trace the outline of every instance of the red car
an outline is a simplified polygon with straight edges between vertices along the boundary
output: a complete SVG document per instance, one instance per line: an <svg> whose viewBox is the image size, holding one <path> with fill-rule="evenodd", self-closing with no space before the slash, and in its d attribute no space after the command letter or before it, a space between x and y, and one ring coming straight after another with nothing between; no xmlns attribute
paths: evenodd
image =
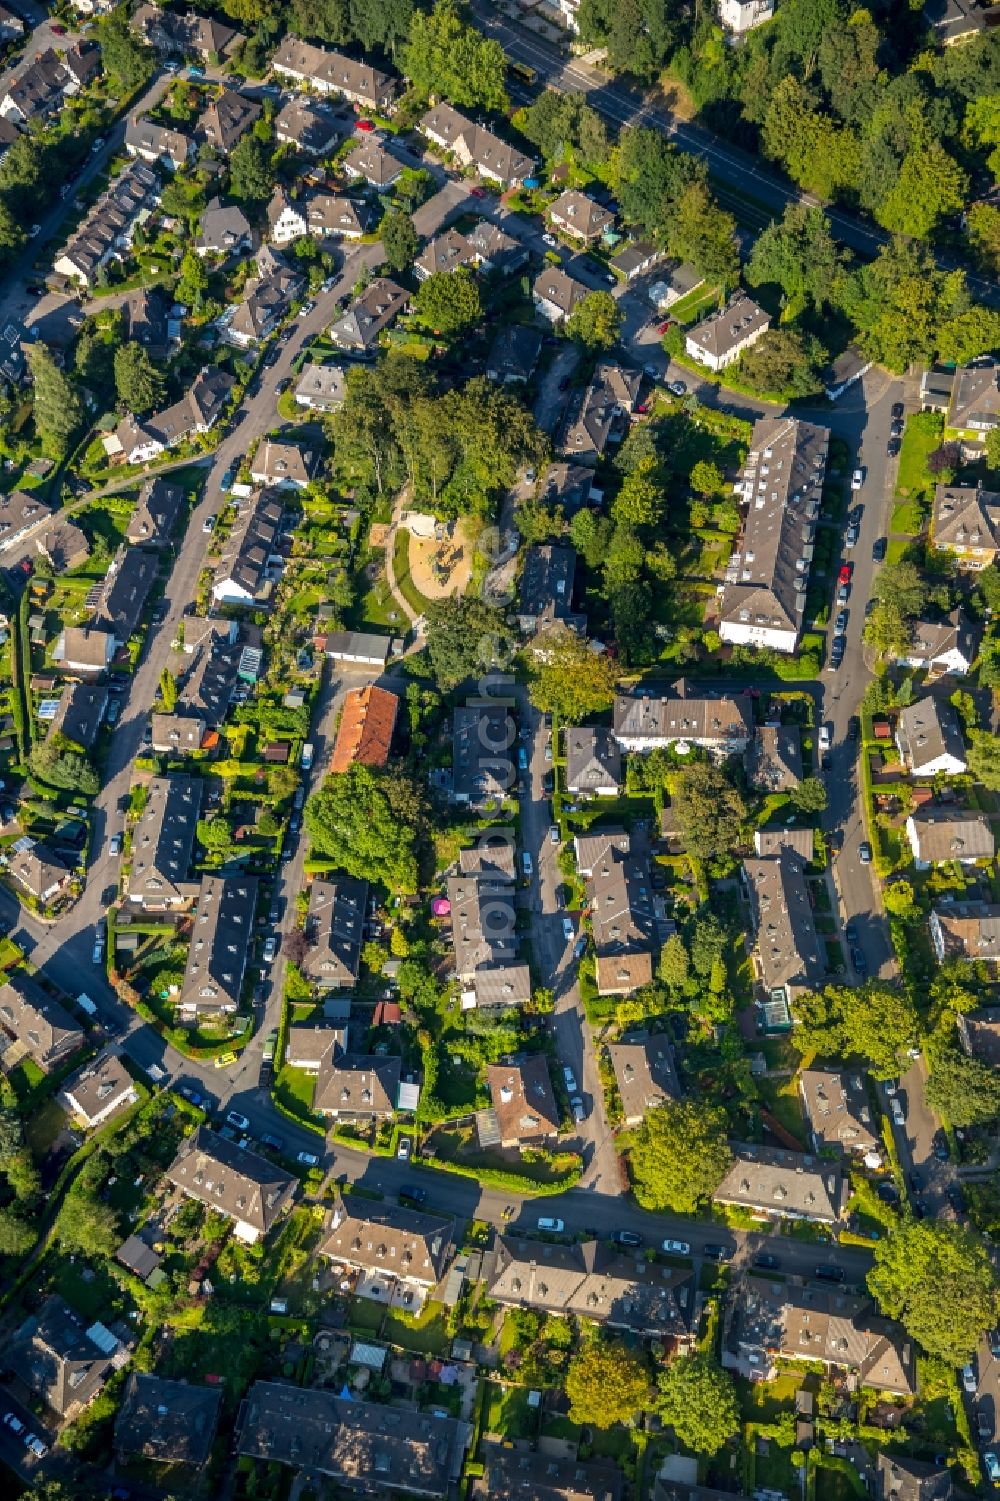
<svg viewBox="0 0 1000 1501"><path fill-rule="evenodd" d="M361 119L356 122L356 130L368 133L374 131L375 127L372 121L365 119Z"/></svg>
<svg viewBox="0 0 1000 1501"><path fill-rule="evenodd" d="M839 583L849 583L851 579L852 569L850 564L845 563L841 567L839 573Z"/></svg>
<svg viewBox="0 0 1000 1501"><path fill-rule="evenodd" d="M644 402L637 405L636 410L637 414L642 415L647 415L650 410L650 406L648 402Z"/></svg>
<svg viewBox="0 0 1000 1501"><path fill-rule="evenodd" d="M60 24L53 24L51 28L54 34L61 36L66 34L66 27Z"/></svg>
<svg viewBox="0 0 1000 1501"><path fill-rule="evenodd" d="M658 325L657 330L658 334L665 335L671 326L672 320L668 319Z"/></svg>
<svg viewBox="0 0 1000 1501"><path fill-rule="evenodd" d="M476 198L481 198L485 197L485 192L483 188L476 186L474 186L469 189L470 195Z"/></svg>

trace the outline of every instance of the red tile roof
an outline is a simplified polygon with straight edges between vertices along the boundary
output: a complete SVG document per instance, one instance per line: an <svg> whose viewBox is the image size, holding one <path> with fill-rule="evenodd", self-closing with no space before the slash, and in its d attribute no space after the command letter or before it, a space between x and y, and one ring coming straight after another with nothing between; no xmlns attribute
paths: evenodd
<svg viewBox="0 0 1000 1501"><path fill-rule="evenodd" d="M396 695L371 683L363 689L351 691L346 697L330 768L332 772L344 772L357 760L368 766L384 767L387 763L399 702Z"/></svg>

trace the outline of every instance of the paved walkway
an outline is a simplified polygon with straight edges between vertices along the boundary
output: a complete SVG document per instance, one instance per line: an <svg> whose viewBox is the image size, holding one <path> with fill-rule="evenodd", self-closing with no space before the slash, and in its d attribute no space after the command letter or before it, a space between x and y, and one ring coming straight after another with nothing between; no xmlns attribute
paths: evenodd
<svg viewBox="0 0 1000 1501"><path fill-rule="evenodd" d="M403 510L408 506L409 487L405 485L397 497L394 504L390 526L386 537L385 558L385 575L391 595L405 617L412 627L419 617L402 594L395 577L394 568L394 550L395 540Z"/></svg>

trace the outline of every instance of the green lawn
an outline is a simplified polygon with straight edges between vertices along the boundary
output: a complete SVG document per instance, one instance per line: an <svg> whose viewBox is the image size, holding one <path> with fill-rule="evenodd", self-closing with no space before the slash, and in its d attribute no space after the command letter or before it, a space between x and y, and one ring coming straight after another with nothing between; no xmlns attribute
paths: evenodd
<svg viewBox="0 0 1000 1501"><path fill-rule="evenodd" d="M888 541L886 556L886 563L893 564L900 562L911 545L910 540L903 538L894 538Z"/></svg>
<svg viewBox="0 0 1000 1501"><path fill-rule="evenodd" d="M488 1383L486 1400L483 1411L483 1432L499 1434L510 1439L532 1438L538 1429L538 1413L528 1407L528 1389L523 1387L504 1388L494 1383Z"/></svg>
<svg viewBox="0 0 1000 1501"><path fill-rule="evenodd" d="M943 441L944 417L936 413L921 412L912 414L907 421L902 441L895 495L902 499L930 498L933 494L935 482L927 466L928 455Z"/></svg>
<svg viewBox="0 0 1000 1501"><path fill-rule="evenodd" d="M273 1093L276 1100L292 1114L304 1119L311 1119L316 1080L316 1076L301 1069L286 1065L280 1071L273 1085Z"/></svg>
<svg viewBox="0 0 1000 1501"><path fill-rule="evenodd" d="M924 512L922 506L915 501L902 501L895 505L892 512L890 522L890 532L897 533L904 533L910 536L918 536L922 529L924 520Z"/></svg>
<svg viewBox="0 0 1000 1501"><path fill-rule="evenodd" d="M702 286L694 289L676 302L662 315L681 325L692 324L717 306L719 295L719 286Z"/></svg>
<svg viewBox="0 0 1000 1501"><path fill-rule="evenodd" d="M407 530L401 528L395 533L393 552L393 572L398 588L409 605L419 615L425 614L430 603L417 588L411 576L408 557L410 536Z"/></svg>
<svg viewBox="0 0 1000 1501"><path fill-rule="evenodd" d="M389 1310L382 1333L386 1339L404 1349L432 1357L446 1353L450 1344L444 1305L429 1299L425 1304L418 1315L412 1316L398 1310Z"/></svg>

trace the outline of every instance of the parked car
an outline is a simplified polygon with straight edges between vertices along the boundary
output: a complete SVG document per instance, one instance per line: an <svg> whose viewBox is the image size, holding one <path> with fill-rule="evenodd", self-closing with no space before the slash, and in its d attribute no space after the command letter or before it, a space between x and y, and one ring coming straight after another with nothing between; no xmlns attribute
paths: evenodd
<svg viewBox="0 0 1000 1501"><path fill-rule="evenodd" d="M709 1243L703 1247L702 1254L705 1259L720 1263L728 1260L731 1253L725 1246L719 1244Z"/></svg>
<svg viewBox="0 0 1000 1501"><path fill-rule="evenodd" d="M547 232L542 234L542 242L551 248L557 248L558 242L555 237L550 233Z"/></svg>
<svg viewBox="0 0 1000 1501"><path fill-rule="evenodd" d="M890 1110L893 1120L896 1125L901 1127L905 1125L906 1117L902 1102L899 1096L897 1095L890 1100Z"/></svg>
<svg viewBox="0 0 1000 1501"><path fill-rule="evenodd" d="M977 1378L973 1365L969 1363L963 1367L962 1374L962 1382L964 1390L970 1394L974 1394L977 1389Z"/></svg>
<svg viewBox="0 0 1000 1501"><path fill-rule="evenodd" d="M525 880L530 880L533 873L533 863L531 855L528 851L523 851L521 857L523 873Z"/></svg>
<svg viewBox="0 0 1000 1501"><path fill-rule="evenodd" d="M903 419L905 410L903 402L895 402L891 408L891 417L894 421Z"/></svg>
<svg viewBox="0 0 1000 1501"><path fill-rule="evenodd" d="M761 1252L754 1259L754 1267L763 1270L776 1270L780 1269L781 1263L779 1258L773 1254L768 1252Z"/></svg>
<svg viewBox="0 0 1000 1501"><path fill-rule="evenodd" d="M943 1131L939 1129L935 1134L932 1148L935 1159L940 1162L947 1163L950 1159L950 1154L946 1138Z"/></svg>
<svg viewBox="0 0 1000 1501"><path fill-rule="evenodd" d="M23 1432L25 1426L11 1410L4 1415L3 1424L12 1430L15 1434L19 1434Z"/></svg>
<svg viewBox="0 0 1000 1501"><path fill-rule="evenodd" d="M562 1233L564 1230L564 1222L560 1217L545 1217L538 1218L537 1225L538 1230L551 1233Z"/></svg>
<svg viewBox="0 0 1000 1501"><path fill-rule="evenodd" d="M259 1139L261 1145L275 1151L281 1151L284 1144L283 1139L279 1136L269 1133L263 1133Z"/></svg>
<svg viewBox="0 0 1000 1501"><path fill-rule="evenodd" d="M848 734L850 740L855 741L860 738L861 728L860 718L856 715L849 717Z"/></svg>
<svg viewBox="0 0 1000 1501"><path fill-rule="evenodd" d="M563 1073L564 1079L567 1090L571 1096L577 1092L577 1085L573 1070L568 1066L563 1066Z"/></svg>
<svg viewBox="0 0 1000 1501"><path fill-rule="evenodd" d="M631 1248L640 1248L643 1244L643 1237L638 1233L624 1228L613 1232L611 1238L613 1243L619 1246Z"/></svg>
<svg viewBox="0 0 1000 1501"><path fill-rule="evenodd" d="M121 854L122 846L122 835L119 833L112 835L109 842L108 855L115 858Z"/></svg>
<svg viewBox="0 0 1000 1501"><path fill-rule="evenodd" d="M668 1238L663 1241L661 1248L664 1253L685 1256L689 1256L691 1252L690 1244L681 1240Z"/></svg>
<svg viewBox="0 0 1000 1501"><path fill-rule="evenodd" d="M860 530L856 523L848 526L845 539L845 546L850 549L856 545L859 539Z"/></svg>
<svg viewBox="0 0 1000 1501"><path fill-rule="evenodd" d="M862 864L870 864L872 861L872 848L869 842L863 840L859 846L859 858Z"/></svg>
<svg viewBox="0 0 1000 1501"><path fill-rule="evenodd" d="M48 1445L40 1438L34 1434L28 1434L23 1441L25 1445L36 1457L41 1458L48 1452Z"/></svg>
<svg viewBox="0 0 1000 1501"><path fill-rule="evenodd" d="M687 392L687 387L685 382L680 380L676 380L668 384L668 389L671 394L678 398L684 396Z"/></svg>
<svg viewBox="0 0 1000 1501"><path fill-rule="evenodd" d="M841 584L850 583L852 575L852 565L846 562L841 565L837 581Z"/></svg>
<svg viewBox="0 0 1000 1501"><path fill-rule="evenodd" d="M304 1151L300 1151L296 1157L296 1161L300 1164L310 1168L318 1167L320 1159L316 1154Z"/></svg>
<svg viewBox="0 0 1000 1501"><path fill-rule="evenodd" d="M893 437L888 440L886 450L888 458L894 458L899 455L901 448L901 443L900 439Z"/></svg>
<svg viewBox="0 0 1000 1501"><path fill-rule="evenodd" d="M397 1149L397 1159L404 1162L409 1161L411 1153L412 1143L412 1139L408 1136L404 1135L399 1138Z"/></svg>
<svg viewBox="0 0 1000 1501"><path fill-rule="evenodd" d="M827 722L820 725L819 736L819 746L822 752L830 748L832 739L832 725Z"/></svg>
<svg viewBox="0 0 1000 1501"><path fill-rule="evenodd" d="M206 517L202 529L204 533L209 534L214 530L216 523L216 517L214 514Z"/></svg>
<svg viewBox="0 0 1000 1501"><path fill-rule="evenodd" d="M880 562L884 560L887 552L887 539L884 537L879 537L873 545L872 557L874 562Z"/></svg>
<svg viewBox="0 0 1000 1501"><path fill-rule="evenodd" d="M578 940L574 948L574 957L578 960L583 957L587 947L587 939L586 935L582 935Z"/></svg>
<svg viewBox="0 0 1000 1501"><path fill-rule="evenodd" d="M277 951L277 941L275 936L271 935L266 940L263 951L263 958L266 963L270 963L274 961Z"/></svg>
<svg viewBox="0 0 1000 1501"><path fill-rule="evenodd" d="M104 943L103 938L99 938L94 944L92 954L92 960L93 964L98 966L102 964L104 955Z"/></svg>
<svg viewBox="0 0 1000 1501"><path fill-rule="evenodd" d="M837 604L843 605L849 600L851 587L850 582L846 580L839 583L836 595Z"/></svg>
<svg viewBox="0 0 1000 1501"><path fill-rule="evenodd" d="M845 634L849 618L849 611L846 607L842 607L838 612L835 622L835 633L841 635Z"/></svg>
<svg viewBox="0 0 1000 1501"><path fill-rule="evenodd" d="M421 1187L405 1185L398 1190L398 1198L401 1204L408 1204L419 1208L427 1202L427 1190Z"/></svg>
<svg viewBox="0 0 1000 1501"><path fill-rule="evenodd" d="M576 1125L582 1124L586 1117L586 1113L583 1101L580 1096L574 1096L570 1101L570 1106Z"/></svg>
<svg viewBox="0 0 1000 1501"><path fill-rule="evenodd" d="M983 1456L983 1460L989 1480L995 1485L1000 1484L1000 1459L995 1452L987 1450Z"/></svg>
<svg viewBox="0 0 1000 1501"><path fill-rule="evenodd" d="M830 1264L820 1264L816 1269L814 1275L817 1279L831 1282L842 1283L845 1279L845 1273L843 1268Z"/></svg>
<svg viewBox="0 0 1000 1501"><path fill-rule="evenodd" d="M553 823L549 829L549 839L552 844L557 845L560 843L560 832L558 824Z"/></svg>
<svg viewBox="0 0 1000 1501"><path fill-rule="evenodd" d="M562 919L562 928L564 939L568 942L572 940L575 933L575 929L572 920L567 916Z"/></svg>
<svg viewBox="0 0 1000 1501"><path fill-rule="evenodd" d="M863 486L865 478L865 470L863 466L858 466L853 472L851 479L851 488L852 492L860 491Z"/></svg>
<svg viewBox="0 0 1000 1501"><path fill-rule="evenodd" d="M851 950L851 958L853 966L858 975L863 977L868 971L868 966L866 958L860 947L854 946Z"/></svg>
<svg viewBox="0 0 1000 1501"><path fill-rule="evenodd" d="M239 1131L245 1131L249 1129L250 1123L249 1118L237 1111L234 1110L227 1113L225 1121Z"/></svg>
<svg viewBox="0 0 1000 1501"><path fill-rule="evenodd" d="M890 429L891 437L898 438L902 436L904 424L901 418L893 418Z"/></svg>

